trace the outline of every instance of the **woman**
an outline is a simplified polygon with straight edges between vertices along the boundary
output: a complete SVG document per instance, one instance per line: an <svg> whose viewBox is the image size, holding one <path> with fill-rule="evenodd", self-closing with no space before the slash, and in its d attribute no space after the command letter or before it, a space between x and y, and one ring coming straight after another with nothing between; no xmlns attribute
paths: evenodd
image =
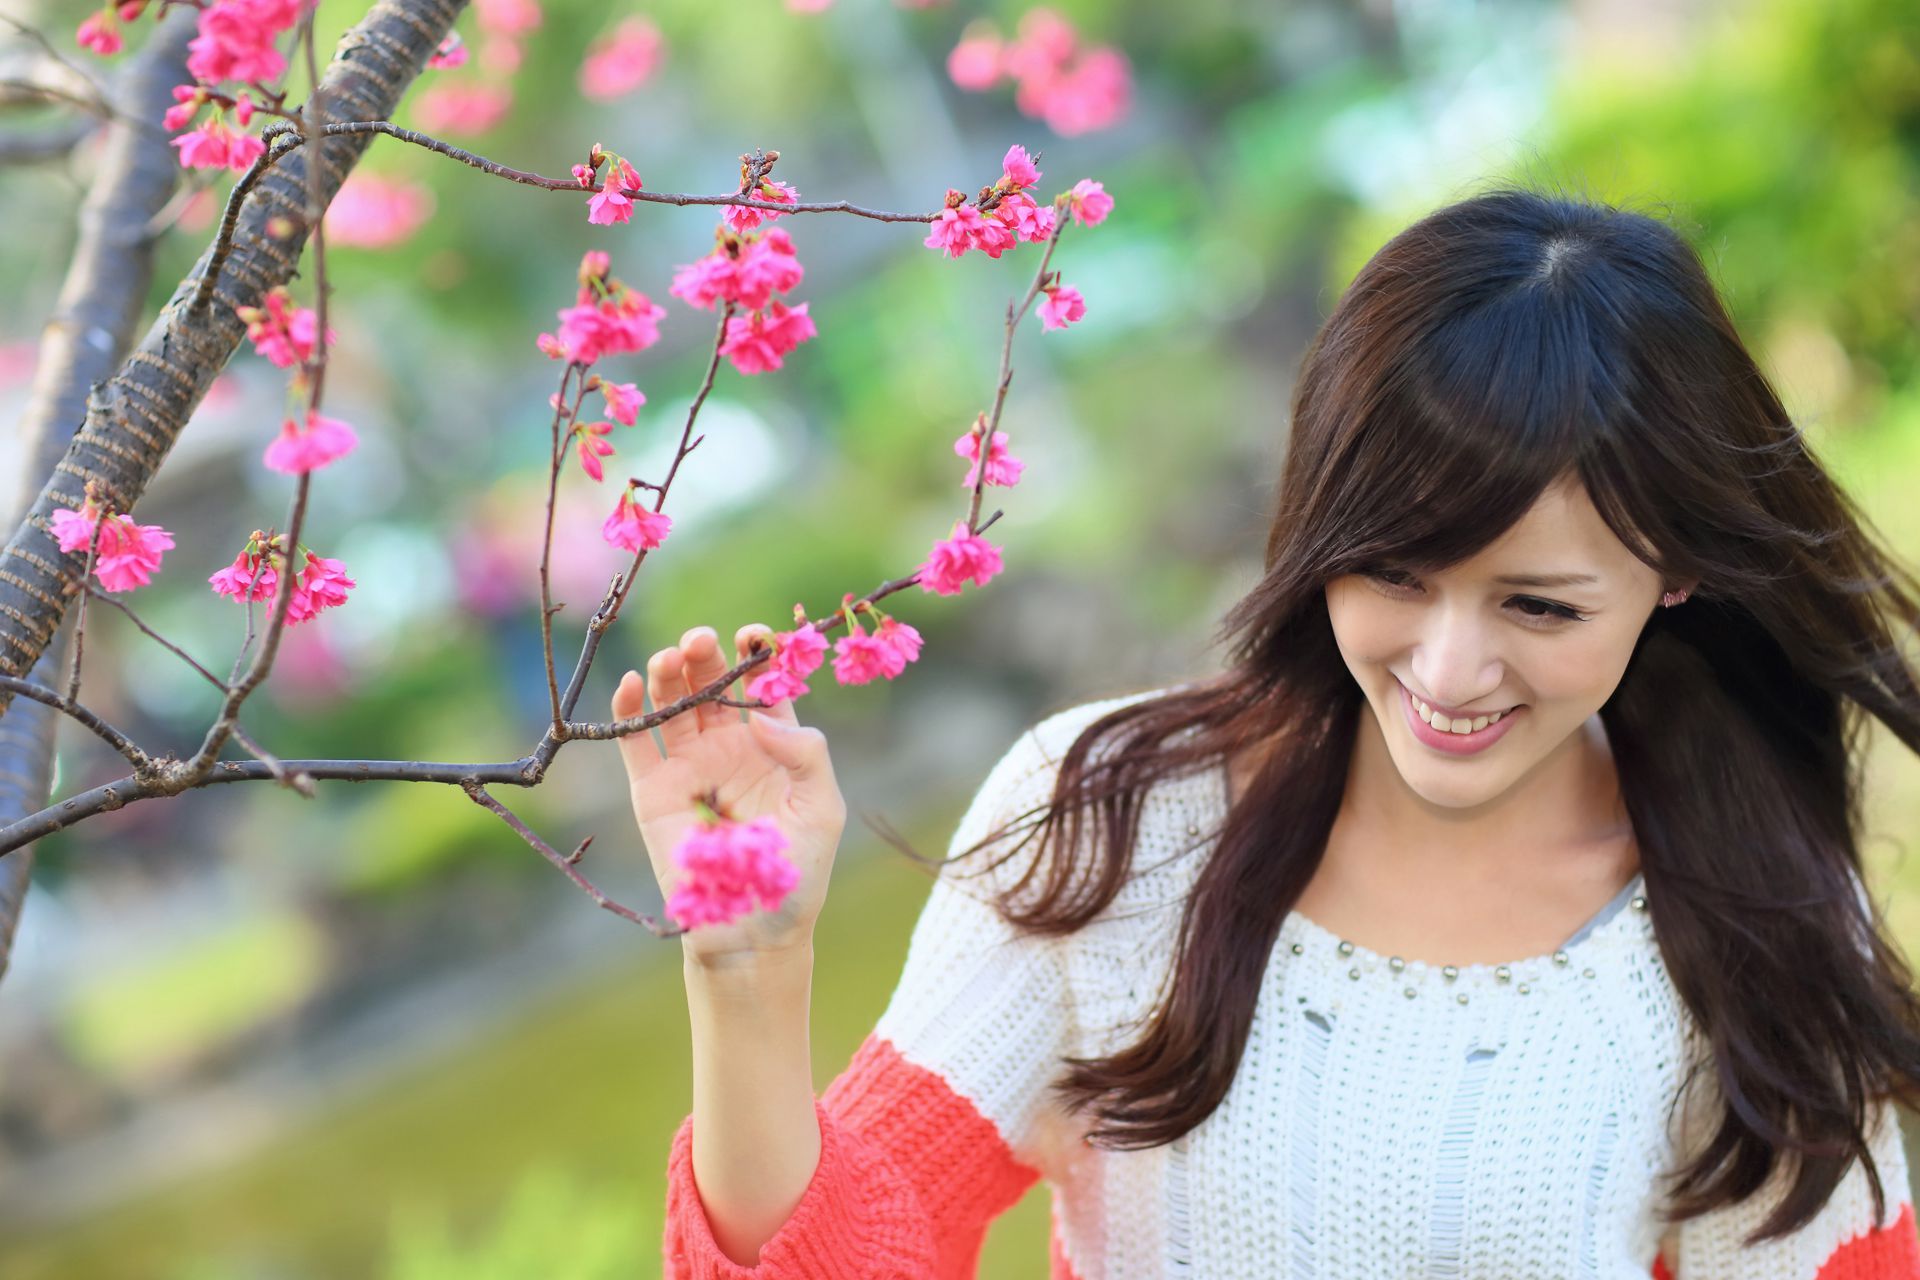
<svg viewBox="0 0 1920 1280"><path fill-rule="evenodd" d="M711 704L662 726L666 752L622 738L637 818L663 888L694 790L716 784L737 815L774 814L804 875L781 911L684 935L695 1071L693 1108L669 1155L667 1270L672 1277L972 1276L986 1223L1043 1176L1054 1192L1054 1277L1163 1277L1839 1278L1920 1276L1920 1251L1893 1098L1920 1099L1920 1014L1907 964L1883 939L1860 871L1857 765L1869 714L1920 751L1920 692L1900 647L1920 623L1920 593L1820 467L1738 337L1697 256L1668 225L1639 213L1519 189L1442 207L1388 242L1359 273L1305 354L1262 579L1225 619L1231 659L1218 677L1072 707L1025 733L988 775L952 842L987 885L937 880L892 1003L850 1065L816 1100L806 1052L811 936L845 814L822 737L784 703L746 720ZM711 628L698 628L621 683L616 716L682 697L726 670Z"/></svg>

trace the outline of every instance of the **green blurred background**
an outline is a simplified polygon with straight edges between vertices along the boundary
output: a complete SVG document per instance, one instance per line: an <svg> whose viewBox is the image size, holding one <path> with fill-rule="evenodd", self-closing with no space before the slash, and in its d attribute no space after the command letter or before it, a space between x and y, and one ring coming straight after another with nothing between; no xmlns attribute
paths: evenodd
<svg viewBox="0 0 1920 1280"><path fill-rule="evenodd" d="M596 140L631 157L650 190L729 190L742 150L767 146L804 197L915 211L992 180L1010 142L1041 153L1044 195L1095 176L1118 201L1106 226L1066 236L1055 264L1088 301L1080 326L1020 335L1004 428L1029 468L994 530L1009 568L983 592L891 601L928 639L923 662L885 688L817 687L801 714L827 729L854 817L820 933L813 1048L819 1085L837 1073L887 1001L927 880L875 837L869 819L938 851L987 767L1022 728L1061 705L1212 670L1215 620L1257 575L1292 378L1307 340L1357 267L1391 234L1432 207L1507 179L1554 186L1670 218L1703 252L1745 335L1819 452L1909 561L1920 561L1920 35L1908 0L1270 3L1065 0L1057 12L1132 61L1132 106L1113 125L1064 137L1019 111L1009 90L960 91L944 65L969 22L1013 30L1026 5L958 0L923 10L864 0L797 15L773 0L652 5L667 53L648 82L614 102L587 102L574 86L582 51L629 11L576 0L548 0L499 125L453 140L510 165L560 175ZM595 909L504 827L451 789L376 784L301 800L270 787L222 788L102 816L42 844L28 916L0 997L0 1274L12 1277L637 1276L657 1273L666 1148L691 1099L678 950ZM628 227L589 227L579 197L538 193L379 139L361 168L424 189L433 216L401 245L329 252L338 336L327 405L361 429L362 449L316 478L306 538L360 579L351 603L294 632L247 725L280 754L492 760L529 750L544 714L533 570L552 366L534 351L589 247L670 310L659 347L608 363L650 396L609 471L658 477L704 362L713 319L666 296L673 269L711 244L708 211L641 205ZM581 714L602 717L617 675L694 624L774 623L908 571L965 507L951 444L990 394L1005 300L1033 271L1029 253L947 262L912 227L811 215L789 220L820 334L771 376L721 375L669 508L677 523L602 651ZM284 394L279 372L243 352L195 419L139 510L179 540L137 609L206 662L227 662L242 633L237 609L200 584L287 506L287 481L257 465ZM52 306L90 153L0 176L1 261L0 406L17 412L39 325ZM621 901L658 907L610 744L567 748L543 787L501 797L557 847L597 834L584 868ZM149 743L188 744L213 708L204 688L107 610L93 612L84 698ZM1920 936L1920 875L1901 855L1920 825L1920 764L1881 737L1868 776L1873 885L1905 950ZM613 494L570 469L562 481L561 655L621 558L597 543ZM1044 1276L1047 1198L1040 1187L991 1232L983 1275ZM162 246L155 306L206 244L205 206L189 206ZM63 733L61 792L114 777L116 760ZM0 5L68 50L82 7ZM326 0L325 49L362 6Z"/></svg>

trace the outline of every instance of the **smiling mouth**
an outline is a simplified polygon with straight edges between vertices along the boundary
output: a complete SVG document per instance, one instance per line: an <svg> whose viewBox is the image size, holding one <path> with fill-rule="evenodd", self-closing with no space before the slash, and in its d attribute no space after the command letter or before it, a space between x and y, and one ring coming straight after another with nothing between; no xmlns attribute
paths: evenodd
<svg viewBox="0 0 1920 1280"><path fill-rule="evenodd" d="M1475 713L1464 713L1455 717L1437 710L1407 689L1408 696L1421 720L1437 731L1459 733L1476 732L1498 722L1523 704L1516 704L1496 711Z"/></svg>

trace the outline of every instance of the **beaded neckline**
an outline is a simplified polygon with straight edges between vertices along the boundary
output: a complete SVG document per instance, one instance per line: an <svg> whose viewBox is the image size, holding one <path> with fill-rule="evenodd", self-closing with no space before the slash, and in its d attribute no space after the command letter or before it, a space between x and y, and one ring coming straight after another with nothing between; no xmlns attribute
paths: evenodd
<svg viewBox="0 0 1920 1280"><path fill-rule="evenodd" d="M1290 912L1282 925L1278 944L1293 956L1319 956L1322 963L1344 969L1356 983L1385 974L1400 980L1410 999L1428 985L1441 990L1509 987L1522 996L1546 983L1567 979L1590 979L1598 976L1591 962L1593 945L1627 930L1646 909L1643 875L1637 872L1626 888L1626 902L1612 907L1612 913L1555 951L1504 962L1455 965L1385 955L1345 939L1298 912Z"/></svg>
<svg viewBox="0 0 1920 1280"><path fill-rule="evenodd" d="M1505 962L1456 965L1385 955L1343 938L1297 911L1290 911L1282 921L1275 952L1301 958L1318 953L1321 963L1340 966L1356 984L1387 975L1396 981L1410 1000L1429 988L1466 1005L1469 991L1508 990L1523 996L1543 986L1590 979L1598 975L1590 962L1592 945L1642 924L1647 905L1643 872L1637 871L1622 892L1627 899L1622 905L1617 896L1556 951ZM1212 795L1222 813L1230 801L1230 781L1225 764L1220 765Z"/></svg>

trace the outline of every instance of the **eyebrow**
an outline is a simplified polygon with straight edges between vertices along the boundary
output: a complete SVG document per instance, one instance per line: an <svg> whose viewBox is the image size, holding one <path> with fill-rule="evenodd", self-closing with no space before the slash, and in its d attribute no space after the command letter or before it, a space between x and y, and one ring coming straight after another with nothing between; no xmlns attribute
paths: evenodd
<svg viewBox="0 0 1920 1280"><path fill-rule="evenodd" d="M1496 577L1494 581L1500 584L1517 586L1546 588L1571 585L1590 584L1600 581L1593 574L1568 574L1528 575L1508 575Z"/></svg>

